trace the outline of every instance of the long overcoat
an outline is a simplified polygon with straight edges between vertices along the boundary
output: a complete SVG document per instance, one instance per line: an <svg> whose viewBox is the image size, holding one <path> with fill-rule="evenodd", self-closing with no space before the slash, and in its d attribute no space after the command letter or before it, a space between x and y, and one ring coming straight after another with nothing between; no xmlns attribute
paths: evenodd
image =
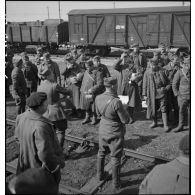
<svg viewBox="0 0 195 195"><path fill-rule="evenodd" d="M37 168L41 167L44 162L47 167L52 171L56 169L57 165L64 166L64 162L62 150L57 139L56 134L51 121L31 110L27 110L22 114L17 116L16 122L15 137L19 141L20 149L17 171L17 174L21 173L30 168Z"/></svg>

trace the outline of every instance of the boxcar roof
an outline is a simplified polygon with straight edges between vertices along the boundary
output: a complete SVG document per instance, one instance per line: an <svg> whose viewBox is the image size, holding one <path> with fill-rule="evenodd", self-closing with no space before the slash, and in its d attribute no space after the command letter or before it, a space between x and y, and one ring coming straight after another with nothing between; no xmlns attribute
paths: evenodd
<svg viewBox="0 0 195 195"><path fill-rule="evenodd" d="M115 14L132 13L139 13L162 12L181 12L190 11L190 6L174 6L170 7L153 7L135 8L124 8L106 9L86 9L72 10L67 14L70 15L77 15L94 14Z"/></svg>

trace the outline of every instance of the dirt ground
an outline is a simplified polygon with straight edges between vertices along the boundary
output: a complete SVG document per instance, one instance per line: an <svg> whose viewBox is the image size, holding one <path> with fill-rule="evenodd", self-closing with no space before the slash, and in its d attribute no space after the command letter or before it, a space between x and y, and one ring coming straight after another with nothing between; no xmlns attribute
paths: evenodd
<svg viewBox="0 0 195 195"><path fill-rule="evenodd" d="M145 109L140 112L135 114L136 123L132 124L126 126L125 147L131 149L142 152L152 155L164 157L171 159L175 158L179 153L178 148L178 144L180 140L184 135L188 133L188 130L182 132L176 133L171 132L165 133L162 126L162 121L163 120L159 119L160 126L154 129L150 129L149 126L151 121L145 119L146 113ZM66 161L65 167L62 171L62 180L66 185L70 185L79 189L84 186L86 182L96 174L96 162L97 148L88 153L80 155L73 153L71 155ZM121 173L121 177L125 182L123 190L120 194L134 194L138 193L138 187L140 183L145 175L151 168L151 164L146 162L141 162L137 160L133 159L129 159L127 163L123 167ZM98 141L98 128L99 124L93 126L89 124L81 125L81 119L74 118L68 121L68 128L67 130L70 134L81 137L86 137L91 136L94 140ZM19 148L15 142L6 145L6 162L10 161L17 157ZM15 116L15 105L14 100L10 98L6 100L6 116L10 115ZM109 69L113 74L112 65L116 58L106 58L102 59L102 63L108 65ZM104 186L97 194L109 194L110 188L110 180ZM14 129L7 126L6 131L6 138L12 136ZM63 65L63 59L54 57L52 59L58 63L61 69ZM70 143L66 142L64 146L65 150L69 147ZM30 56L30 58L33 62L33 56ZM15 59L19 57L16 56Z"/></svg>

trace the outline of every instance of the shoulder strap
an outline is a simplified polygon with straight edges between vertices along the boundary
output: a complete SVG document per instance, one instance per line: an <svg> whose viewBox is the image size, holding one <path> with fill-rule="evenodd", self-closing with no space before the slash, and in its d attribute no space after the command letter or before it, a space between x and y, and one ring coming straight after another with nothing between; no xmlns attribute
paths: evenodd
<svg viewBox="0 0 195 195"><path fill-rule="evenodd" d="M105 113L109 104L111 103L114 98L115 100L115 97L111 97L107 102L104 108L102 115L103 116L105 117Z"/></svg>

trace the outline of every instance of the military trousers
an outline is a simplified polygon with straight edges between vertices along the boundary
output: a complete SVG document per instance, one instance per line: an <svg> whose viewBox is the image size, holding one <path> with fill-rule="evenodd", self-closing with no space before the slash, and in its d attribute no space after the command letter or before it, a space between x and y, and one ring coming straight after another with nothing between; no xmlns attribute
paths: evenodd
<svg viewBox="0 0 195 195"><path fill-rule="evenodd" d="M108 149L110 150L111 162L113 166L118 166L120 165L120 161L123 153L124 143L124 136L118 137L114 137L108 138L103 135L100 134L99 137L99 144L98 157L101 158L105 158L106 154L108 154Z"/></svg>
<svg viewBox="0 0 195 195"><path fill-rule="evenodd" d="M178 97L179 113L179 126L184 126L185 113L187 109L188 111L188 125L190 125L190 99L186 99L179 96Z"/></svg>
<svg viewBox="0 0 195 195"><path fill-rule="evenodd" d="M24 112L25 112L26 103L26 99L25 96L20 96L20 98L15 99L16 107L16 114L18 115Z"/></svg>

